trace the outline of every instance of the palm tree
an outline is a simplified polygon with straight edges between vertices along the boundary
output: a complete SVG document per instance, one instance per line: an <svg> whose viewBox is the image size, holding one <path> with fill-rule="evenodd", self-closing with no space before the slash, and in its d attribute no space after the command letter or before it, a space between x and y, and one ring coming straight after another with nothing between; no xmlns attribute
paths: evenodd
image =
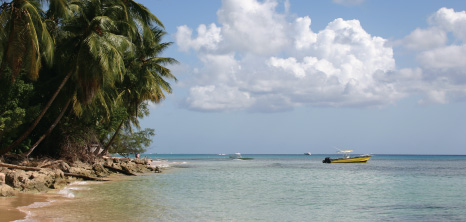
<svg viewBox="0 0 466 222"><path fill-rule="evenodd" d="M22 70L29 76L29 78L34 80L38 78L39 72L43 61L49 66L52 64L54 44L43 20L44 12L40 9L40 0L14 0L8 3L4 2L0 7L0 77L6 69L11 70L13 82Z"/></svg>
<svg viewBox="0 0 466 222"><path fill-rule="evenodd" d="M21 71L25 72L30 79L34 80L38 78L40 69L43 61L49 66L52 65L54 49L54 45L53 40L50 35L43 20L43 12L40 8L40 1L34 0L15 0L1 5L0 18L0 27L5 28L0 31L0 78L3 71L11 70L11 76L13 83ZM21 143L32 131L46 112L46 108L39 115L30 127L25 131L21 137L12 144L0 150L0 156L8 152ZM53 1L58 3L59 0ZM46 105L50 106L51 102Z"/></svg>
<svg viewBox="0 0 466 222"><path fill-rule="evenodd" d="M73 105L78 106L82 103L86 104L91 102L97 92L103 84L112 86L116 80L122 80L125 72L123 57L129 57L133 51L133 45L127 37L119 34L119 25L124 25L124 23L120 23L105 15L119 14L108 12L119 9L106 6L97 0L84 0L82 1L71 1L72 8L77 9L75 16L63 21L60 27L59 35L57 37L57 59L61 62L56 65L55 69L67 74L45 107L43 111L30 128L17 140L12 144L0 150L0 156L10 151L22 142L33 130L69 79L73 79L73 84L68 84L72 89L67 90L72 93L68 97L77 97Z"/></svg>
<svg viewBox="0 0 466 222"><path fill-rule="evenodd" d="M112 88L115 81L121 81L125 73L124 58L131 57L133 50L133 45L126 36L120 35L120 26L125 24L105 15L120 14L112 11L121 9L106 5L97 0L90 0L86 1L72 1L70 4L80 11L78 15L67 20L62 25L60 34L57 39L59 46L57 52L61 66L56 69L61 70L66 70L67 75L65 76L61 86L71 78L73 83L69 85L70 98L75 97L73 104L74 111L78 114L82 107L91 103L94 98L99 94L102 87ZM56 91L56 95L63 89L60 86ZM62 115L53 123L58 123ZM37 147L37 142L33 147ZM53 127L57 124L52 124Z"/></svg>
<svg viewBox="0 0 466 222"><path fill-rule="evenodd" d="M158 56L173 43L165 43L161 42L163 37L167 33L156 27L151 28L152 35L146 35L142 42L137 47L136 54L137 52L136 58L129 63L126 79L122 86L124 91L123 98L124 104L126 104L129 116L121 122L113 135L105 147L103 154L107 151L118 134L124 123L129 126L130 121L134 125L138 126L138 111L140 106L145 102L150 101L156 103L161 102L165 97L164 91L168 93L173 92L169 82L164 79L178 80L165 65L170 64L177 63L176 59ZM148 39L148 37L153 37L152 39Z"/></svg>

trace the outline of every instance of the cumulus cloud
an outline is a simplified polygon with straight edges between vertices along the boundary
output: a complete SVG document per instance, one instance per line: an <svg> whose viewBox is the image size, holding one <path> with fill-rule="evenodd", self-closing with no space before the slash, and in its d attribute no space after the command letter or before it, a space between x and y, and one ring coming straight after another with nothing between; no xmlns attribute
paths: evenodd
<svg viewBox="0 0 466 222"><path fill-rule="evenodd" d="M229 0L223 1L222 8L217 13L219 22L222 26L222 33L230 49L228 50L252 53L262 55L269 55L277 53L287 45L288 37L286 33L286 28L287 24L284 15L276 13L275 9L278 3L270 0L262 3L254 0L236 0L234 1Z"/></svg>
<svg viewBox="0 0 466 222"><path fill-rule="evenodd" d="M445 45L448 39L446 32L436 27L432 27L428 29L421 29L417 28L407 36L403 39L402 43L405 47L411 50L424 50L436 48Z"/></svg>
<svg viewBox="0 0 466 222"><path fill-rule="evenodd" d="M200 62L200 66L192 68L197 71L189 81L182 82L182 86L190 88L185 102L188 108L201 111L215 111L244 110L266 112L290 110L300 106L321 106L378 107L394 103L399 99L413 94L425 96L418 102L422 104L437 103L444 104L453 101L466 99L466 64L463 60L466 56L466 13L443 8L432 14L427 21L429 27L416 29L398 42L405 48L414 52L418 67L397 70L392 49L384 38L367 33L358 20L346 20L339 18L329 22L324 29L317 31L311 29L312 20L309 16L293 17L286 14L290 7L290 2L285 1L285 14L276 11L277 1L269 0L262 2L255 0L224 0L222 6L217 12L218 24L213 23L209 25L201 24L195 29L185 26L180 26L175 35L177 44L182 51L194 51Z"/></svg>
<svg viewBox="0 0 466 222"><path fill-rule="evenodd" d="M453 10L455 9L441 8L429 18L429 23L434 26L438 27L448 32L452 32L454 36L462 41L466 41L466 11L456 12Z"/></svg>
<svg viewBox="0 0 466 222"><path fill-rule="evenodd" d="M429 27L425 29L419 28L415 30L401 41L405 48L416 51L416 57L419 67L413 69L418 70L411 73L419 73L418 81L411 85L411 90L416 89L418 93L424 94L424 98L419 101L420 104L437 103L442 104L465 99L466 77L466 64L463 59L466 58L466 47L465 43L466 37L466 11L456 12L452 9L444 8L440 8L437 12L433 13L428 19ZM449 34L453 39L448 39ZM404 70L405 74L408 71Z"/></svg>
<svg viewBox="0 0 466 222"><path fill-rule="evenodd" d="M289 110L301 105L326 106L381 106L395 102L402 94L397 92L392 81L381 81L381 77L395 69L395 62L393 58L393 50L385 45L386 39L371 35L365 31L358 20L350 20L336 19L328 24L326 28L318 32L311 31L311 18L307 16L289 20L285 14L278 13L275 9L279 3L273 0L262 2L254 0L243 0L239 3L235 0L225 0L217 13L219 25L212 24L208 27L200 24L195 37L190 27L180 26L176 34L176 42L181 50L194 50L202 64L198 69L199 74L192 82L186 103L189 108L197 110L216 111L232 110L275 111ZM289 2L285 1L285 8L289 8Z"/></svg>
<svg viewBox="0 0 466 222"><path fill-rule="evenodd" d="M197 32L198 35L197 38L191 39L193 30L186 26L181 26L177 27L177 30L175 38L177 39L177 43L179 47L182 51L187 51L191 49L191 48L197 51L204 50L217 50L218 43L223 39L220 33L221 29L216 26L213 22L208 28L203 24L198 27Z"/></svg>

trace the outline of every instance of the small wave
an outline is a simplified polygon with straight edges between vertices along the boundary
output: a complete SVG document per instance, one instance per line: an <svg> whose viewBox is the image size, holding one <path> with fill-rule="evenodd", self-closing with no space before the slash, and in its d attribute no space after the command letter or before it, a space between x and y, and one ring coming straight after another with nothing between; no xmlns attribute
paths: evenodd
<svg viewBox="0 0 466 222"><path fill-rule="evenodd" d="M71 183L70 182L69 186L78 185L87 185L91 183L84 181L76 181Z"/></svg>
<svg viewBox="0 0 466 222"><path fill-rule="evenodd" d="M57 192L64 197L69 198L74 198L75 196L75 194L71 191L85 190L89 190L90 188L86 186L91 184L92 183L85 181L76 181L71 183L61 190Z"/></svg>
<svg viewBox="0 0 466 222"><path fill-rule="evenodd" d="M27 206L18 207L17 209L26 214L26 215L25 219L19 220L14 221L16 222L23 222L36 221L31 218L34 216L34 215L31 210L32 209L44 207L50 205L55 200L51 200L47 202L35 202Z"/></svg>
<svg viewBox="0 0 466 222"><path fill-rule="evenodd" d="M72 189L66 188L61 190L57 193L65 197L70 198L74 198L75 196L71 190Z"/></svg>

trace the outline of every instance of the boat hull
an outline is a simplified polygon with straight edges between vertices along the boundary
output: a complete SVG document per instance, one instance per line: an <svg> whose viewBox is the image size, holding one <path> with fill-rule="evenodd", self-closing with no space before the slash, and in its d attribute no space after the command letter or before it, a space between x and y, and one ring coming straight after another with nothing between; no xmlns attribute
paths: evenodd
<svg viewBox="0 0 466 222"><path fill-rule="evenodd" d="M359 163L366 162L372 157L370 156L361 156L359 157L342 158L336 159L331 159L330 163Z"/></svg>

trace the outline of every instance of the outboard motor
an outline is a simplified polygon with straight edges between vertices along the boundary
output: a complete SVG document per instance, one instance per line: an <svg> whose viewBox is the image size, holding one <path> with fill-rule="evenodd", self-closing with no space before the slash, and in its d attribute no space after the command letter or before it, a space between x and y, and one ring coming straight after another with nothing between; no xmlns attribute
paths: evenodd
<svg viewBox="0 0 466 222"><path fill-rule="evenodd" d="M331 163L330 157L327 157L321 162L326 163Z"/></svg>

